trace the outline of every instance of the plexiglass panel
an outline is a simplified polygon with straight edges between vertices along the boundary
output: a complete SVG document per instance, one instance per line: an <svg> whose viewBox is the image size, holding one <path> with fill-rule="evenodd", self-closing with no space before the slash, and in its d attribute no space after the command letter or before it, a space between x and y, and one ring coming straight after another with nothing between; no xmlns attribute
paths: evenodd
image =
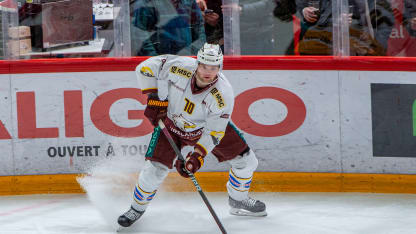
<svg viewBox="0 0 416 234"><path fill-rule="evenodd" d="M391 5L389 0L370 0L366 1L358 0L348 0L349 8L350 40L350 53L353 57L354 55L363 56L382 56L387 54L389 38L395 21Z"/></svg>
<svg viewBox="0 0 416 234"><path fill-rule="evenodd" d="M131 47L133 56L151 56L163 54L195 55L206 41L204 25L204 20L201 9L195 0L162 0L152 1L138 0L131 3Z"/></svg>
<svg viewBox="0 0 416 234"><path fill-rule="evenodd" d="M240 35L241 55L269 55L276 54L275 48L276 46L275 35L275 31L274 29L275 25L273 13L274 4L274 0L260 0L256 1L248 0L240 0L239 6L240 14Z"/></svg>
<svg viewBox="0 0 416 234"><path fill-rule="evenodd" d="M4 6L14 5L16 13L16 25L12 29L12 36L8 36L2 35L5 42L12 40L19 41L12 44L3 44L19 59L46 58L89 57L124 56L130 56L129 23L129 12L128 1L122 0L118 0L115 6L111 0L5 0L0 3L3 15L2 20L7 14L11 15ZM2 26L3 32L10 27L10 22L2 22Z"/></svg>
<svg viewBox="0 0 416 234"><path fill-rule="evenodd" d="M1 24L1 36L0 38L2 43L0 55L1 59L11 60L18 59L20 51L25 49L21 47L28 43L26 39L27 33L19 30L18 23L17 2L11 0L0 2L0 10L1 18L0 16Z"/></svg>
<svg viewBox="0 0 416 234"><path fill-rule="evenodd" d="M332 3L337 2L330 0L296 0L298 12L301 14L300 25L301 29L299 41L299 51L300 55L333 55L333 26Z"/></svg>
<svg viewBox="0 0 416 234"><path fill-rule="evenodd" d="M73 57L108 57L151 56L162 54L195 55L205 42L219 44L226 55L315 55L354 56L416 56L416 0L159 0L155 1L143 0L0 0L0 8L2 15L2 59L62 58Z"/></svg>

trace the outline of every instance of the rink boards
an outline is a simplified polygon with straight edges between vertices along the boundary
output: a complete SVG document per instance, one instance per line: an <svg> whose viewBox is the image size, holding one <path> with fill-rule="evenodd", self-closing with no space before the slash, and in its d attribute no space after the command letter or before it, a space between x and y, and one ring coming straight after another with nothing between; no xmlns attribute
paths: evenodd
<svg viewBox="0 0 416 234"><path fill-rule="evenodd" d="M282 179L294 172L295 177L313 180L315 175L327 175L337 188L347 180L345 175L356 176L360 174L361 181L378 181L374 174L390 174L389 184L399 180L412 190L416 182L412 175L416 172L416 59L361 58L348 60L336 60L332 58L294 57L247 57L226 59L224 73L233 85L236 98L232 121L239 128L259 159L258 171L266 173L264 179L273 175ZM42 175L50 180L57 174L66 181L73 181L74 174L85 173L89 167L100 161L115 158L119 160L141 160L146 152L152 129L149 123L143 120L145 97L141 95L133 70L142 59L78 59L5 62L0 65L0 146L2 150L0 169L1 183L13 181L38 180L29 175ZM202 171L215 172L221 177L229 168L226 163L218 164L213 157L209 156Z"/></svg>

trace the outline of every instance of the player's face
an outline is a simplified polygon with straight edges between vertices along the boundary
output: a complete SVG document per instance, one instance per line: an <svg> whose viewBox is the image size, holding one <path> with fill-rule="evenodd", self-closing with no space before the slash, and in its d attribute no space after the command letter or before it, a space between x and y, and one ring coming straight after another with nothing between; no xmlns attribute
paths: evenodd
<svg viewBox="0 0 416 234"><path fill-rule="evenodd" d="M198 66L196 73L197 85L202 88L208 85L215 80L219 71L219 66L215 65L208 65L200 63Z"/></svg>

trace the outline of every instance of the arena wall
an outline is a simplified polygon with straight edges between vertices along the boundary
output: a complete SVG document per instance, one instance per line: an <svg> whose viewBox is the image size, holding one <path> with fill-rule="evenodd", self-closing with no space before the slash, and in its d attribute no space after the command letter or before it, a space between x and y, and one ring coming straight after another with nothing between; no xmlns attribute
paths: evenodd
<svg viewBox="0 0 416 234"><path fill-rule="evenodd" d="M234 57L225 59L224 72L234 87L236 98L232 121L240 129L259 159L258 179L253 188L281 191L337 191L416 192L416 141L416 58L363 58L339 59L328 57ZM144 58L116 59L85 59L6 61L0 62L0 145L2 154L0 168L0 194L13 194L81 191L74 178L79 174L83 174L96 163L109 158L143 159L153 127L144 119L145 96L141 95L133 70ZM226 178L227 163L218 164L213 157L209 156L200 176L203 181L218 178ZM224 189L222 185L208 190L215 191ZM23 184L29 189L23 191L18 184Z"/></svg>

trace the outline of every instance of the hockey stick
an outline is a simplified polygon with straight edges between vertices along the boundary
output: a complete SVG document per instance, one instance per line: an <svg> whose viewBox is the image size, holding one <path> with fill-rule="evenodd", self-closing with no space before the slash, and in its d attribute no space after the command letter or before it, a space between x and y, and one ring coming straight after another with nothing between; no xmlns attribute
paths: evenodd
<svg viewBox="0 0 416 234"><path fill-rule="evenodd" d="M186 170L187 173L191 179L194 185L198 191L204 202L208 208L215 221L223 234L227 233L224 227L215 212L201 188L195 177L193 173ZM179 160L185 161L185 160L179 149L173 140L172 136L170 134L166 128L162 120L159 120L158 124L161 129L178 157Z"/></svg>

